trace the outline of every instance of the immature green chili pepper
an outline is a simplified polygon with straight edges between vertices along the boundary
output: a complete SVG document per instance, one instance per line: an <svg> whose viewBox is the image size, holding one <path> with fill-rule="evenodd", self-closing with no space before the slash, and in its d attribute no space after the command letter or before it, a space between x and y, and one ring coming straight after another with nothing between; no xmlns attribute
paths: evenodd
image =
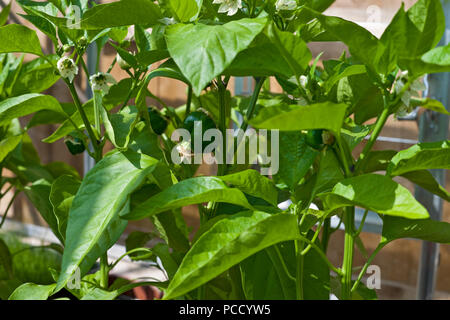
<svg viewBox="0 0 450 320"><path fill-rule="evenodd" d="M163 134L166 130L168 126L168 122L166 118L161 115L159 111L149 106L148 111L151 125L154 132L158 135L159 135Z"/></svg>
<svg viewBox="0 0 450 320"><path fill-rule="evenodd" d="M315 149L321 149L323 145L323 140L322 138L323 130L319 129L321 130L310 130L307 132L306 139L306 143L311 147Z"/></svg>
<svg viewBox="0 0 450 320"><path fill-rule="evenodd" d="M196 112L191 112L186 118L183 124L183 128L189 131L191 135L191 140L192 150L194 150L195 133L194 126L196 121L200 121L202 125L202 138L204 134L208 129L217 129L216 125L212 119L205 113L200 111L194 111ZM201 139L203 142L202 147L203 145L203 149L211 142L207 141L203 141L203 139Z"/></svg>
<svg viewBox="0 0 450 320"><path fill-rule="evenodd" d="M68 149L72 155L76 155L81 153L85 151L85 146L82 141L81 139L74 137L70 136L66 136L64 140L65 143Z"/></svg>

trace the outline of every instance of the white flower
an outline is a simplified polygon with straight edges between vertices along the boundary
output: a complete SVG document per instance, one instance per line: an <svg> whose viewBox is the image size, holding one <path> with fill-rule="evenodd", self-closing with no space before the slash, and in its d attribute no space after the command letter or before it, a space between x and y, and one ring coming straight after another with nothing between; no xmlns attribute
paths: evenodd
<svg viewBox="0 0 450 320"><path fill-rule="evenodd" d="M176 148L179 154L180 154L181 162L184 162L184 159L188 159L192 156L191 149L191 145L189 141L183 141L183 142L177 145Z"/></svg>
<svg viewBox="0 0 450 320"><path fill-rule="evenodd" d="M63 78L65 78L69 79L69 82L73 82L74 77L78 74L78 68L74 61L68 57L64 56L64 57L60 58L57 63L57 67L60 74Z"/></svg>
<svg viewBox="0 0 450 320"><path fill-rule="evenodd" d="M214 0L212 4L221 4L221 5L218 11L219 13L223 13L228 12L226 15L231 16L237 13L240 8L241 10L242 6L242 0Z"/></svg>
<svg viewBox="0 0 450 320"><path fill-rule="evenodd" d="M305 90L308 83L308 78L306 76L302 75L301 74L299 81L300 79L300 84Z"/></svg>
<svg viewBox="0 0 450 320"><path fill-rule="evenodd" d="M129 65L127 61L125 61L117 52L116 59L116 60L120 68L124 70L130 69L131 66Z"/></svg>
<svg viewBox="0 0 450 320"><path fill-rule="evenodd" d="M405 117L408 113L412 112L412 107L410 106L410 102L412 97L419 97L421 91L425 90L426 88L421 79L417 79L412 83L406 91L404 91L401 97L401 100L403 103L399 108L396 113L396 117ZM401 94L404 87L408 80L408 70L400 72L397 80L394 84L393 90L397 94Z"/></svg>
<svg viewBox="0 0 450 320"><path fill-rule="evenodd" d="M107 84L115 84L117 83L115 79L110 75L112 74L99 72L100 73L95 74L90 77L90 82L93 90L96 91L102 91L106 95L109 91L109 85Z"/></svg>
<svg viewBox="0 0 450 320"><path fill-rule="evenodd" d="M294 0L277 0L276 5L275 3L276 9L277 11L286 10L295 10L297 7L297 2Z"/></svg>

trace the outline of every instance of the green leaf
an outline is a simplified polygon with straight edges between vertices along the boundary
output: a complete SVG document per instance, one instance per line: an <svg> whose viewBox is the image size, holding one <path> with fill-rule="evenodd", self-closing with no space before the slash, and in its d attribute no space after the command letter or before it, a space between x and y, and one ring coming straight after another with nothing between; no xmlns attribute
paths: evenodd
<svg viewBox="0 0 450 320"><path fill-rule="evenodd" d="M107 135L112 144L120 150L128 149L127 148L130 141L130 136L135 126L139 120L138 113L138 109L134 106L126 106L117 113L113 114L109 114L103 107L102 110L102 117Z"/></svg>
<svg viewBox="0 0 450 320"><path fill-rule="evenodd" d="M345 43L347 45L352 56L356 58L377 73L386 74L394 65L396 61L390 61L387 52L387 48L373 35L369 31L355 23L346 20L338 17L328 16L316 13L316 12L308 10L309 13L316 17L326 31L334 38Z"/></svg>
<svg viewBox="0 0 450 320"><path fill-rule="evenodd" d="M445 222L437 221L429 219L421 220L411 220L402 218L385 216L383 220L383 229L382 234L383 238L383 242L390 242L397 239L404 238L414 238L432 242L448 244L450 243L450 224Z"/></svg>
<svg viewBox="0 0 450 320"><path fill-rule="evenodd" d="M242 212L219 221L208 231L201 236L184 258L178 270L167 289L164 299L172 299L180 296L206 283L253 254L276 243L296 239L300 236L298 230L296 216L287 214L279 214L273 215L262 212Z"/></svg>
<svg viewBox="0 0 450 320"><path fill-rule="evenodd" d="M371 151L368 155L365 165L361 170L365 173L369 173L379 171L386 171L389 165L391 160L397 153L397 151L393 150L381 150L377 151Z"/></svg>
<svg viewBox="0 0 450 320"><path fill-rule="evenodd" d="M299 36L287 31L280 31L274 24L270 24L268 28L268 35L271 40L279 50L282 56L290 67L293 74L294 74L298 77L303 74L310 61L312 57L309 49L306 44Z"/></svg>
<svg viewBox="0 0 450 320"><path fill-rule="evenodd" d="M3 40L0 44L0 53L18 52L34 54L38 56L43 56L40 43L35 31L32 30L24 26L15 24L10 24L0 28L0 38Z"/></svg>
<svg viewBox="0 0 450 320"><path fill-rule="evenodd" d="M151 34L145 30L145 28L139 25L135 25L134 29L135 35L134 34L137 48L139 52L143 52L152 50L151 49Z"/></svg>
<svg viewBox="0 0 450 320"><path fill-rule="evenodd" d="M307 144L305 134L298 132L280 132L279 151L279 170L274 178L282 181L291 189L295 187L308 171L313 163L319 152L311 147Z"/></svg>
<svg viewBox="0 0 450 320"><path fill-rule="evenodd" d="M420 170L416 171L413 171L402 174L403 177L416 184L422 188L431 192L437 195L446 201L450 201L450 193L446 191L446 189L439 184L433 176L428 170Z"/></svg>
<svg viewBox="0 0 450 320"><path fill-rule="evenodd" d="M340 207L357 205L381 214L404 217L411 219L423 219L429 217L427 210L416 200L406 188L395 182L390 178L385 176L374 174L367 174L346 179L336 184L331 193L324 193L319 196L324 202L328 212L332 211Z"/></svg>
<svg viewBox="0 0 450 320"><path fill-rule="evenodd" d="M419 0L405 13L403 4L381 37L381 41L387 46L391 46L399 57L415 57L420 56L437 45L441 39L445 29L445 16L440 1Z"/></svg>
<svg viewBox="0 0 450 320"><path fill-rule="evenodd" d="M0 13L0 27L4 25L7 22L11 7L12 1L9 4L3 8Z"/></svg>
<svg viewBox="0 0 450 320"><path fill-rule="evenodd" d="M325 11L326 9L332 5L335 1L336 0L307 0L303 1L306 6L314 10L321 12Z"/></svg>
<svg viewBox="0 0 450 320"><path fill-rule="evenodd" d="M246 193L251 195L265 200L275 206L277 205L278 201L278 193L277 189L272 181L255 170L246 170L241 172L224 176L218 177L220 179L233 187L235 187Z"/></svg>
<svg viewBox="0 0 450 320"><path fill-rule="evenodd" d="M80 180L70 175L62 175L53 182L50 193L49 197L57 223L57 229L59 232L61 238L65 241L65 237L69 212L74 198L81 184Z"/></svg>
<svg viewBox="0 0 450 320"><path fill-rule="evenodd" d="M212 201L219 202L225 202L243 206L244 208L252 209L245 196L239 189L227 187L219 178L213 177L197 177L184 180L164 190L160 193L152 197L137 207L128 214L121 217L128 220L137 220L157 214L166 211L189 205Z"/></svg>
<svg viewBox="0 0 450 320"><path fill-rule="evenodd" d="M13 262L11 254L7 245L0 237L0 265L2 265L7 274L9 279L13 278Z"/></svg>
<svg viewBox="0 0 450 320"><path fill-rule="evenodd" d="M158 20L162 18L162 15L158 6L152 0L123 0L110 3L97 5L89 9L83 14L83 18L81 21L81 29L93 30L132 25L154 25L158 23Z"/></svg>
<svg viewBox="0 0 450 320"><path fill-rule="evenodd" d="M347 106L344 104L336 104L328 102L304 106L294 105L278 105L262 109L257 116L252 119L249 123L254 127L260 129L278 129L282 131L294 131L318 129L323 129L331 131L336 134L339 133L345 117ZM332 113L333 117L328 116Z"/></svg>
<svg viewBox="0 0 450 320"><path fill-rule="evenodd" d="M271 247L257 253L242 261L240 264L242 279L242 286L247 300L292 300L296 298L295 293L295 283L285 275L278 272L278 268L281 268L281 262L278 261L274 262L271 260L272 256L276 259L277 257L274 249ZM279 279L283 276L283 280Z"/></svg>
<svg viewBox="0 0 450 320"><path fill-rule="evenodd" d="M17 288L11 295L8 300L47 300L52 293L55 288L56 284L46 285L39 285L31 283L25 283Z"/></svg>
<svg viewBox="0 0 450 320"><path fill-rule="evenodd" d="M51 110L60 113L65 114L61 107L58 101L54 97L46 95L38 94L26 94L20 96L7 99L0 102L0 125L8 123L13 119L25 116L41 110Z"/></svg>
<svg viewBox="0 0 450 320"><path fill-rule="evenodd" d="M16 136L10 136L5 139L0 141L0 163L7 157L9 153L13 151L19 144L22 140L23 135L18 135Z"/></svg>
<svg viewBox="0 0 450 320"><path fill-rule="evenodd" d="M427 99L423 99L421 104L419 105L423 108L437 112L447 115L450 115L450 114L446 109L445 107L440 101L432 99L426 98Z"/></svg>
<svg viewBox="0 0 450 320"><path fill-rule="evenodd" d="M53 211L52 205L49 199L51 190L51 183L46 180L42 179L36 181L29 186L25 187L24 191L26 195L36 208L39 212L42 217L47 223L53 232L63 244L64 240L59 231L57 219Z"/></svg>
<svg viewBox="0 0 450 320"><path fill-rule="evenodd" d="M118 239L120 233L111 235L107 232L110 225L115 221L117 230L123 230L124 224L118 217L119 213L124 207L130 194L143 182L146 177L156 166L157 160L148 156L131 152L123 153L116 152L109 155L99 162L85 177L80 188L73 201L69 216L66 233L66 244L63 257L62 269L58 282L57 291L63 288L75 270L95 247L101 245L101 237L112 238L111 245ZM100 247L98 251L106 251L110 247ZM89 258L94 262L99 256Z"/></svg>
<svg viewBox="0 0 450 320"><path fill-rule="evenodd" d="M420 143L399 152L393 157L387 171L390 176L394 176L401 175L408 172L429 169L450 169L450 141L446 141L426 143Z"/></svg>
<svg viewBox="0 0 450 320"><path fill-rule="evenodd" d="M43 58L37 58L23 65L18 76L17 80L14 84L11 90L11 96L16 96L28 93L39 93L44 91L53 86L60 77L59 75L55 75L53 65ZM56 65L57 57L58 56L55 55L46 57Z"/></svg>
<svg viewBox="0 0 450 320"><path fill-rule="evenodd" d="M217 76L219 76L232 62L238 53L247 48L255 38L263 29L267 22L266 18L248 19L247 18L230 22L223 25L185 24L177 24L168 27L166 31L166 38L168 49L172 57L184 75L193 86L194 93L198 96L207 84Z"/></svg>
<svg viewBox="0 0 450 320"><path fill-rule="evenodd" d="M420 57L408 58L402 58L399 64L405 69L409 70L414 76L419 77L424 74L431 73L450 72L450 44L435 48L429 51Z"/></svg>
<svg viewBox="0 0 450 320"><path fill-rule="evenodd" d="M169 4L172 11L179 22L189 22L192 18L196 18L196 17L200 11L201 7L203 1L191 0L168 0Z"/></svg>

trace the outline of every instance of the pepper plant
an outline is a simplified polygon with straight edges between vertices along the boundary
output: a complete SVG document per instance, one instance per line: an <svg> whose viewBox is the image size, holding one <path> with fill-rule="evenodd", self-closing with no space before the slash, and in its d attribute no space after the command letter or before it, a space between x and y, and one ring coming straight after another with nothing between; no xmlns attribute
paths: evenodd
<svg viewBox="0 0 450 320"><path fill-rule="evenodd" d="M450 224L430 219L427 211L396 178L402 177L448 201L450 195L432 176L428 169L448 169L450 165L449 141L420 143L402 151L372 149L389 116L400 117L420 106L431 112L448 113L440 101L422 97L424 74L450 71L450 46L437 46L445 30L445 17L439 0L419 0L407 11L403 4L380 39L356 23L322 14L334 1L324 0L124 0L103 4L85 0L64 0L44 1L16 0L25 12L22 16L53 41L55 55L44 55L34 29L12 24L0 27L0 53L22 52L36 56L52 68L40 74L41 78L61 77L73 99L63 104L47 94L24 93L16 97L7 97L0 102L0 124L6 127L19 117L34 113L35 124L60 123L58 129L43 141L49 144L63 138L73 154L85 150L97 163L82 179L66 168L51 180L29 181L27 187L36 190L28 196L48 222L64 249L60 270L52 269L54 283L45 285L26 283L16 289L9 299L37 298L46 299L66 289L75 297L83 299L114 299L132 287L151 284L164 291L164 299L328 299L332 293L340 299L373 299L377 295L360 282L376 254L389 243L399 238L413 238L450 244ZM133 260L157 261L168 277L164 282L149 279L109 285L108 275L123 257L116 261L108 261L107 250L117 242L130 220L151 219L154 230L130 233L126 241L127 255ZM225 161L232 148L223 137L232 126L239 129L272 130L256 136L259 141L277 138L269 149L280 165L267 176L260 173L268 165L248 149L245 164ZM173 161L172 153L178 154L186 161L208 149L208 143L178 142L171 139L173 131L182 129L205 140L208 130L215 128L222 134L216 149L209 150L218 162L216 176L197 176L198 164ZM384 223L380 243L360 271L354 272L353 258L355 247L366 253L360 234L369 211L377 213ZM149 90L149 83L158 76L176 79L186 85L186 104L177 108L167 105ZM116 49L117 55L109 68L90 73L84 61L87 47L96 42L98 62L106 44ZM313 57L307 44L314 41L341 41L349 48L339 58L328 60ZM331 226L331 217L338 217L345 232L342 262L335 266L326 255L330 237L338 229ZM230 78L252 76L256 82L252 96L233 96L230 90ZM182 207L197 204L201 227L192 235L182 215ZM78 77L90 78L93 99L82 102L74 83ZM124 69L129 77L118 82L109 74L114 67ZM365 209L361 225L355 226L355 207ZM271 92L269 79L275 79L283 89L282 93ZM234 146L245 147L245 141L234 136ZM51 188L45 192L35 186L44 181ZM99 258L101 267L94 274L92 267ZM149 103L156 100L162 105L161 111ZM108 140L114 149L106 153L105 145ZM147 248L148 241L156 239L157 244ZM203 124L202 130L196 130L196 123ZM19 130L24 136L29 125ZM137 46L132 50L129 39Z"/></svg>

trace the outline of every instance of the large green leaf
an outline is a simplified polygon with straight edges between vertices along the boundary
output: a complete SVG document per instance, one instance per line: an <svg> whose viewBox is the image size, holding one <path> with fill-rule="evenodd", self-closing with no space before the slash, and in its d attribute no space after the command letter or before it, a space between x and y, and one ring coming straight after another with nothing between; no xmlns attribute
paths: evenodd
<svg viewBox="0 0 450 320"><path fill-rule="evenodd" d="M45 285L39 285L31 283L25 283L17 288L11 295L8 300L47 300L52 293L56 285L57 284Z"/></svg>
<svg viewBox="0 0 450 320"><path fill-rule="evenodd" d="M279 151L279 172L273 177L277 180L280 180L285 183L288 187L293 188L297 185L299 181L303 178L310 168L319 153L318 151L309 146L306 142L305 134L298 131L293 132L280 132Z"/></svg>
<svg viewBox="0 0 450 320"><path fill-rule="evenodd" d="M357 24L338 17L328 16L316 13L308 10L311 14L317 18L323 28L334 38L345 43L348 47L351 54L360 61L372 70L378 73L386 74L395 63L395 61L390 61L387 52L386 46L367 30Z"/></svg>
<svg viewBox="0 0 450 320"><path fill-rule="evenodd" d="M420 57L409 58L405 58L401 59L400 64L403 68L409 70L414 76L418 77L424 74L431 73L450 72L450 44L435 48L429 51Z"/></svg>
<svg viewBox="0 0 450 320"><path fill-rule="evenodd" d="M385 216L383 220L383 229L382 233L384 242L388 242L402 238L413 238L440 243L450 244L450 224L445 222L437 221L429 219L421 220L411 220L402 218Z"/></svg>
<svg viewBox="0 0 450 320"><path fill-rule="evenodd" d="M299 36L287 31L280 31L274 24L270 24L268 30L268 36L278 49L285 60L291 69L292 73L298 77L303 74L310 61L312 57L309 49L306 44ZM266 62L271 63L271 60Z"/></svg>
<svg viewBox="0 0 450 320"><path fill-rule="evenodd" d="M0 141L0 164L8 155L8 154L16 148L22 140L22 135L16 135L14 136L10 136Z"/></svg>
<svg viewBox="0 0 450 320"><path fill-rule="evenodd" d="M179 22L189 22L193 18L197 16L200 11L203 1L195 0L169 0L169 4L175 16Z"/></svg>
<svg viewBox="0 0 450 320"><path fill-rule="evenodd" d="M387 172L389 175L394 176L401 175L408 172L429 169L450 169L450 141L446 141L426 143L420 143L397 153L392 159L388 167Z"/></svg>
<svg viewBox="0 0 450 320"><path fill-rule="evenodd" d="M64 242L63 237L59 232L57 219L53 211L52 205L49 199L51 190L51 184L49 181L42 179L36 181L32 184L26 187L24 191L29 200L31 201L42 217L47 223L53 232L58 238L63 244Z"/></svg>
<svg viewBox="0 0 450 320"><path fill-rule="evenodd" d="M43 56L40 43L35 31L32 30L24 26L15 24L9 24L0 28L0 39L2 39L0 46L0 53L18 52L34 54L39 56Z"/></svg>
<svg viewBox="0 0 450 320"><path fill-rule="evenodd" d="M416 200L406 188L395 182L390 178L385 176L374 174L367 174L346 179L336 184L331 193L326 193L319 195L323 201L328 211L332 211L340 207L357 205L381 214L404 217L411 219L424 219L429 217L427 210Z"/></svg>
<svg viewBox="0 0 450 320"><path fill-rule="evenodd" d="M60 235L61 239L65 240L65 237L69 212L74 198L81 184L80 180L75 177L71 175L62 175L54 181L51 187L49 198L51 205L52 205L54 214L56 218L57 225L57 229Z"/></svg>
<svg viewBox="0 0 450 320"><path fill-rule="evenodd" d="M218 177L223 181L241 190L246 193L259 198L263 199L272 204L276 206L278 202L278 192L273 182L268 178L263 176L255 170L246 170L241 172L224 176Z"/></svg>
<svg viewBox="0 0 450 320"><path fill-rule="evenodd" d="M136 24L143 25L154 25L158 23L158 20L162 18L162 15L158 6L152 0L121 0L105 4L98 5L91 8L85 12L81 21L81 28L90 30L103 29L115 27L132 25Z"/></svg>
<svg viewBox="0 0 450 320"><path fill-rule="evenodd" d="M300 236L297 225L296 216L287 214L279 214L273 215L262 212L242 212L219 221L208 231L201 236L184 258L178 270L167 289L164 299L172 299L180 296L198 287L219 275L253 254L276 243L296 239Z"/></svg>
<svg viewBox="0 0 450 320"><path fill-rule="evenodd" d="M191 83L195 94L199 95L206 85L217 76L221 74L231 63L239 52L247 48L255 38L263 29L267 22L266 18L246 19L248 18L230 22L223 25L185 24L178 24L168 27L166 31L166 37L168 49L172 57L181 70L183 74Z"/></svg>
<svg viewBox="0 0 450 320"><path fill-rule="evenodd" d="M282 57L280 52L274 44L270 42L268 38L262 32L252 43L248 48L240 52L224 72L225 75L240 76L259 76L284 75L289 77L295 75L286 60Z"/></svg>
<svg viewBox="0 0 450 320"><path fill-rule="evenodd" d="M66 244L64 252L62 268L58 283L57 290L62 289L76 269L96 246L104 246L107 241L100 241L106 237L117 238L111 240L116 241L120 234L112 236L106 233L113 221L118 231L124 225L118 217L119 213L125 205L130 194L143 182L146 177L156 166L157 160L148 156L131 152L123 153L116 152L109 155L102 160L86 175L80 188L73 201L69 216L66 233ZM109 247L102 247L104 253ZM94 263L96 258L89 257Z"/></svg>
<svg viewBox="0 0 450 320"><path fill-rule="evenodd" d="M130 136L134 127L139 120L138 115L138 109L134 106L127 106L115 114L110 114L102 107L102 117L104 124L106 132L110 141L119 149L126 149L130 140Z"/></svg>
<svg viewBox="0 0 450 320"><path fill-rule="evenodd" d="M51 87L60 77L59 75L55 75L53 65L43 58L37 58L23 65L18 76L11 90L11 96L16 96L27 93L39 93L44 91ZM58 56L55 55L46 57L56 65L57 57Z"/></svg>
<svg viewBox="0 0 450 320"><path fill-rule="evenodd" d="M159 213L189 205L211 201L232 203L250 209L252 209L245 196L239 189L227 187L223 181L215 177L197 177L184 180L164 190L160 193L150 198L135 208L128 214L122 217L125 219L132 220L136 220L151 216Z"/></svg>
<svg viewBox="0 0 450 320"><path fill-rule="evenodd" d="M263 129L278 129L282 131L295 131L317 129L324 129L329 130L335 133L339 133L345 117L347 106L344 104L336 104L329 102L315 104L306 106L292 105L278 105L271 107L267 107L261 110L256 117L249 122L253 127ZM330 117L331 113L334 116Z"/></svg>
<svg viewBox="0 0 450 320"><path fill-rule="evenodd" d="M438 183L431 173L427 170L419 170L417 171L413 171L402 174L403 177L416 184L422 188L431 192L437 195L446 201L450 201L450 193L443 187Z"/></svg>
<svg viewBox="0 0 450 320"><path fill-rule="evenodd" d="M387 46L391 46L399 57L415 57L420 56L429 50L435 47L441 39L445 29L445 16L440 1L419 0L405 13L403 4L381 37L381 41Z"/></svg>
<svg viewBox="0 0 450 320"><path fill-rule="evenodd" d="M51 110L60 113L64 114L60 104L54 97L46 95L38 94L26 94L20 96L7 99L0 102L0 125L10 122L12 119L25 116L41 110Z"/></svg>

